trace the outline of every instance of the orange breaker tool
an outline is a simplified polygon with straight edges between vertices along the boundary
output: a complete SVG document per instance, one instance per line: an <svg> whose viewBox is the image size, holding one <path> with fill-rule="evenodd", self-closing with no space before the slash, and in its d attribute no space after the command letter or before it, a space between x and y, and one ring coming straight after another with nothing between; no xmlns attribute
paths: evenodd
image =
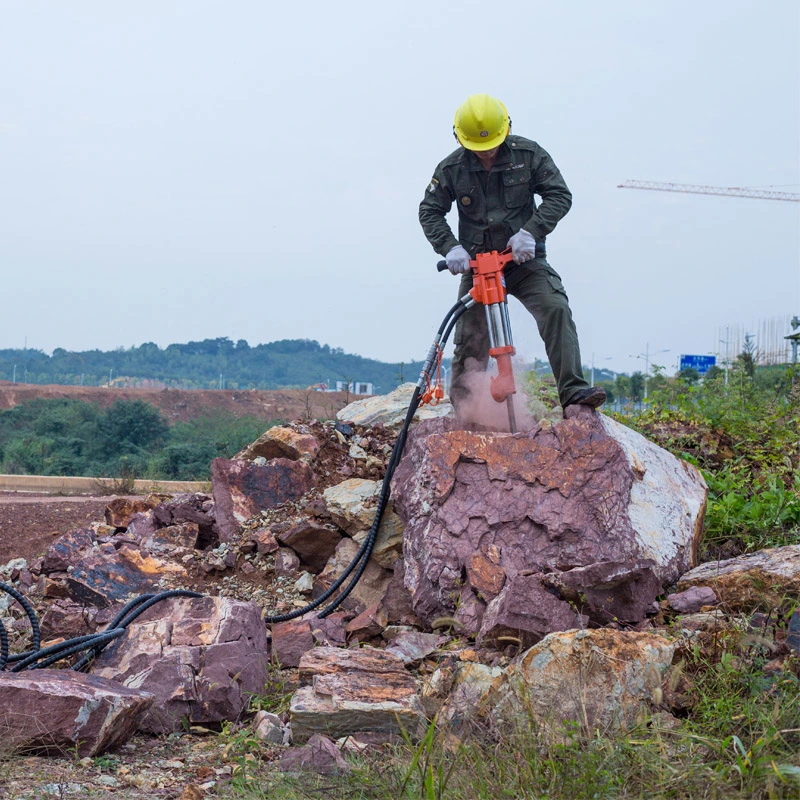
<svg viewBox="0 0 800 800"><path fill-rule="evenodd" d="M504 275L504 268L513 259L510 248L500 252L477 253L475 260L469 261L473 274L473 289L460 301L468 306L478 303L484 305L490 344L489 353L497 362L498 374L490 379L490 389L493 399L499 403L506 402L508 411L510 430L513 434L517 430L512 396L516 391L511 360L515 352L511 332ZM440 261L436 267L441 271L446 268L446 262Z"/></svg>

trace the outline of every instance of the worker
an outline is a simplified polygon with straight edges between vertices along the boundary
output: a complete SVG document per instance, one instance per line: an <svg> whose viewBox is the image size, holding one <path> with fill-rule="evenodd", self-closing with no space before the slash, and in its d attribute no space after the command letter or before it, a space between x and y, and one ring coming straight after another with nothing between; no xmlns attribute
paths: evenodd
<svg viewBox="0 0 800 800"><path fill-rule="evenodd" d="M419 219L426 236L436 252L444 256L450 273L461 276L458 297L463 297L474 285L469 262L478 253L511 248L514 263L505 268L506 291L518 299L535 318L556 382L562 409L577 403L597 409L607 399L602 387L590 387L583 377L577 333L562 280L546 259L545 239L571 207L572 195L550 155L536 142L511 134L511 120L502 102L485 94L474 94L455 111L454 133L460 147L438 164L419 208ZM460 406L465 408L470 391L469 372L485 372L489 358L489 336L483 307L474 305L459 318L454 333L455 351L452 363L450 397L458 414ZM454 235L445 218L455 201L459 213L458 239ZM533 194L541 196L541 204L537 207Z"/></svg>

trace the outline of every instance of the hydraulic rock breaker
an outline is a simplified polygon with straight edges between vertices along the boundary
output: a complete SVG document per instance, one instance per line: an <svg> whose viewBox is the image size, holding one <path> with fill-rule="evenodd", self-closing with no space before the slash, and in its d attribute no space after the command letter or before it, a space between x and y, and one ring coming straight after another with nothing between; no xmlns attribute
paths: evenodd
<svg viewBox="0 0 800 800"><path fill-rule="evenodd" d="M510 324L504 275L504 268L512 259L511 249L478 254L469 262L473 273L473 288L460 301L466 308L478 303L484 305L490 344L489 354L497 363L498 374L490 379L490 389L493 399L499 403L506 401L511 432L516 433L516 423L512 397L516 391L511 360L515 353ZM431 397L441 396L441 388L438 384L428 390ZM437 266L439 271L446 269L446 261L440 261Z"/></svg>

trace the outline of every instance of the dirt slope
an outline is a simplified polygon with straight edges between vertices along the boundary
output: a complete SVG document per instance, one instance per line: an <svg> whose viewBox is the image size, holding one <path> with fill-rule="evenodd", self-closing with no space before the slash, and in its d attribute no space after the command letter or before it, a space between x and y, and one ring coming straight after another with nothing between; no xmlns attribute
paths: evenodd
<svg viewBox="0 0 800 800"><path fill-rule="evenodd" d="M145 401L159 408L170 423L188 420L211 413L220 412L236 417L252 416L260 419L289 421L302 418L330 419L347 403L346 393L329 393L299 390L189 390L167 389L133 389L23 384L0 381L0 410L8 409L38 397L75 399L95 403L104 408L119 399Z"/></svg>

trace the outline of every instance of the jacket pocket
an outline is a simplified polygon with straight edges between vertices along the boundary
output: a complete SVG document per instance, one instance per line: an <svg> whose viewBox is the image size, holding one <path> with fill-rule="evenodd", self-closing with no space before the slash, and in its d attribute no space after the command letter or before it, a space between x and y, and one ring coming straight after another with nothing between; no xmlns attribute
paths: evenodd
<svg viewBox="0 0 800 800"><path fill-rule="evenodd" d="M532 201L531 177L532 178L530 169L521 169L509 170L503 173L502 177L503 181L503 201L506 208L516 208Z"/></svg>

